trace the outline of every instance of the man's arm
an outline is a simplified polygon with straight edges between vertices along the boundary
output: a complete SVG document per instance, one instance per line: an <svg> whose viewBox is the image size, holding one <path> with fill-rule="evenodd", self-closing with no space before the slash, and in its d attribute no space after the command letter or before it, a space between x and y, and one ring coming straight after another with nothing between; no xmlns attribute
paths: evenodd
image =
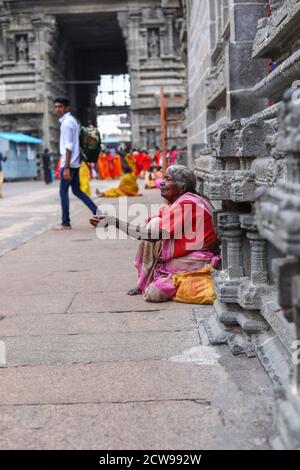
<svg viewBox="0 0 300 470"><path fill-rule="evenodd" d="M63 176L65 180L69 180L71 179L70 170L70 166L72 151L74 147L74 134L73 130L71 126L67 126L65 130L66 150L66 158Z"/></svg>
<svg viewBox="0 0 300 470"><path fill-rule="evenodd" d="M63 176L65 180L69 180L71 179L70 170L71 155L71 151L68 149L66 149L66 160L64 169L63 174Z"/></svg>

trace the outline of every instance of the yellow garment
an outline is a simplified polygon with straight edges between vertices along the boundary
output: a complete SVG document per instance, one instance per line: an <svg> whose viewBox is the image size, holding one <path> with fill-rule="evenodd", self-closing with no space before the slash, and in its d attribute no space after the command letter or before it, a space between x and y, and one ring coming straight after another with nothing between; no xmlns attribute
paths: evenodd
<svg viewBox="0 0 300 470"><path fill-rule="evenodd" d="M90 178L90 171L88 165L84 162L82 162L79 173L80 181L80 187L81 191L82 191L89 196L91 195Z"/></svg>
<svg viewBox="0 0 300 470"><path fill-rule="evenodd" d="M105 191L104 192L105 197L110 197L131 196L135 196L138 194L139 188L137 183L136 176L132 173L126 173L122 178L118 187L116 188L111 188Z"/></svg>
<svg viewBox="0 0 300 470"><path fill-rule="evenodd" d="M131 169L133 173L135 173L136 167L136 162L134 156L130 153L128 153L125 158L125 160L128 165Z"/></svg>
<svg viewBox="0 0 300 470"><path fill-rule="evenodd" d="M217 297L214 288L211 274L212 266L208 266L197 272L193 273L179 273L173 276L173 282L177 288L176 294L172 300L177 302L197 304L205 304L209 305L213 304Z"/></svg>

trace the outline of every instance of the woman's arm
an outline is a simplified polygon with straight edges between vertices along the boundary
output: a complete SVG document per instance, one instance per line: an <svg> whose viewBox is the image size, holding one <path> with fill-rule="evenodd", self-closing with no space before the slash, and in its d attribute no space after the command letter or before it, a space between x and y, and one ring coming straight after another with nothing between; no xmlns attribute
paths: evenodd
<svg viewBox="0 0 300 470"><path fill-rule="evenodd" d="M109 225L114 226L136 240L142 240L154 242L165 238L169 238L166 233L157 227L152 227L150 228L138 226L133 225L127 222L125 222L113 216L95 216L90 219L90 223L95 227L100 226L104 228L108 227Z"/></svg>

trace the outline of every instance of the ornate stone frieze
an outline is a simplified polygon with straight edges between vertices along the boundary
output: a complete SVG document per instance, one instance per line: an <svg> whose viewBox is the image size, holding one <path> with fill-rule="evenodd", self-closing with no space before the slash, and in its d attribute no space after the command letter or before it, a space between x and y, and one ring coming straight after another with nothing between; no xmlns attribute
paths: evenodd
<svg viewBox="0 0 300 470"><path fill-rule="evenodd" d="M278 51L282 50L282 41L293 38L297 39L299 33L300 5L298 0L287 0L279 2L279 1L273 2L272 14L270 17L261 19L258 23L258 28L253 46L253 57L267 57L270 52ZM292 30L295 35L290 35Z"/></svg>
<svg viewBox="0 0 300 470"><path fill-rule="evenodd" d="M281 97L285 90L291 86L294 81L299 79L300 73L300 49L299 49L291 55L268 75L254 86L253 90L253 94L259 97L273 98L277 99Z"/></svg>
<svg viewBox="0 0 300 470"><path fill-rule="evenodd" d="M214 63L211 67L206 79L205 85L206 87L207 101L209 107L212 103L220 94L226 90L226 74L225 59L225 55L222 55L219 59L217 63Z"/></svg>
<svg viewBox="0 0 300 470"><path fill-rule="evenodd" d="M286 152L286 181L281 181L276 187L270 188L260 188L257 193L256 216L256 221L262 235L278 248L283 253L300 257L300 140L299 136L300 126L299 95L299 91L296 90L286 93L280 108L279 119L279 131L277 145L278 152Z"/></svg>
<svg viewBox="0 0 300 470"><path fill-rule="evenodd" d="M202 189L204 195L213 200L228 200L236 202L255 201L255 189L257 185L256 176L260 177L260 172L256 174L254 161L265 159L272 161L271 154L271 146L267 144L276 131L275 127L271 124L262 120L258 120L255 122L251 122L242 127L240 123L235 121L224 127L215 133L211 139L212 152L210 156L202 155L196 163L196 171L199 178L203 180ZM207 163L210 158L210 164Z"/></svg>

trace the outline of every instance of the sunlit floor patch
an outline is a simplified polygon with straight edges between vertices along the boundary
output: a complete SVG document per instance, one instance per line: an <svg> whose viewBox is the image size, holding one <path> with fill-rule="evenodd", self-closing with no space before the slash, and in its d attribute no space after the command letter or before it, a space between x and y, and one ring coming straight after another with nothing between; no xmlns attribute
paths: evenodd
<svg viewBox="0 0 300 470"><path fill-rule="evenodd" d="M220 357L215 348L210 346L195 346L179 355L169 358L169 361L183 363L192 363L196 365L212 365L217 364Z"/></svg>

